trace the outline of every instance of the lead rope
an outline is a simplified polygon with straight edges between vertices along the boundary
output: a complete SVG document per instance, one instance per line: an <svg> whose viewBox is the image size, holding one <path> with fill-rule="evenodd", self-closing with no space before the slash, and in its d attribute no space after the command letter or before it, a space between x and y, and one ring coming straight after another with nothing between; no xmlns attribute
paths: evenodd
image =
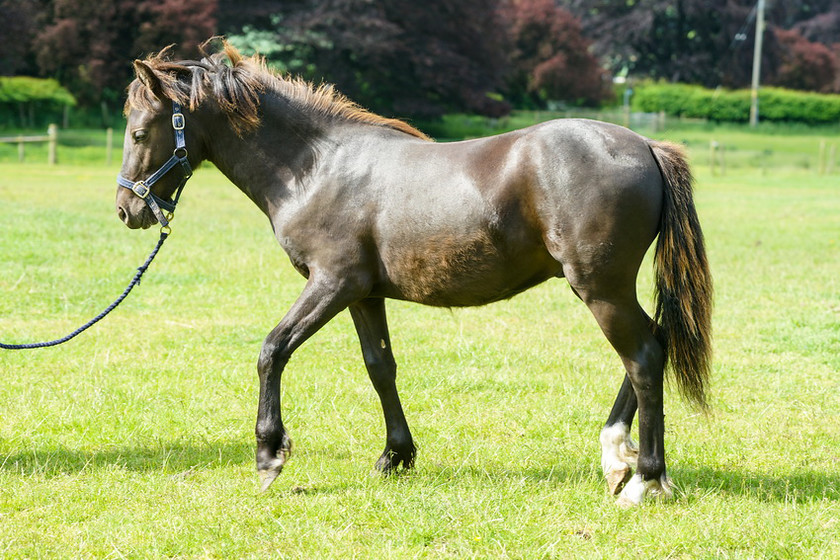
<svg viewBox="0 0 840 560"><path fill-rule="evenodd" d="M122 302L136 285L140 283L141 278L161 248L164 242L171 232L169 224L186 182L192 175L192 168L187 158L188 154L185 143L185 119L180 103L172 101L172 124L175 140L175 148L171 157L158 170L145 180L132 181L118 174L117 181L120 186L128 189L145 201L157 218L161 226L160 238L157 244L124 291L115 301L94 318L68 335L52 341L23 344L7 344L0 342L0 349L13 350L43 348L59 345L72 339L105 317ZM151 192L151 186L179 164L184 174L177 188L172 203L161 198ZM161 208L167 210L168 214L162 213Z"/></svg>
<svg viewBox="0 0 840 560"><path fill-rule="evenodd" d="M71 333L61 338L52 341L23 344L10 344L0 343L0 348L8 350L35 349L56 346L68 341L75 337L102 319L118 306L128 295L134 287L140 283L141 278L152 262L169 234L168 228L162 228L159 241L146 260L137 270L133 278L124 291L119 297L99 314L88 322Z"/></svg>

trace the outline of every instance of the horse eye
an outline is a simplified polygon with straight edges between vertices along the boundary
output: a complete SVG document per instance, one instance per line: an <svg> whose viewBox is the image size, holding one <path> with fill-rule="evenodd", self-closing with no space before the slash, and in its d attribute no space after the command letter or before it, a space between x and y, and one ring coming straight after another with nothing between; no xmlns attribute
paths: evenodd
<svg viewBox="0 0 840 560"><path fill-rule="evenodd" d="M147 131L141 129L134 132L133 135L135 142L140 142L144 141L147 137Z"/></svg>

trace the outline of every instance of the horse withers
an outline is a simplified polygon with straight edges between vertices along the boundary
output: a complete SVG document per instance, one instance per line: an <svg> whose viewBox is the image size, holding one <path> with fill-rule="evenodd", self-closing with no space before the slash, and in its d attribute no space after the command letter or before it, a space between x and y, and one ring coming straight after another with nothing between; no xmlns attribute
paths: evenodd
<svg viewBox="0 0 840 560"><path fill-rule="evenodd" d="M668 362L682 394L703 409L710 362L710 325L712 284L693 198L691 175L680 146L648 139L621 127L591 120L557 120L489 138L437 144L403 121L384 118L362 109L327 86L318 87L270 72L259 57L244 57L229 45L200 61L168 61L166 52L135 63L137 78L129 85L122 183L142 180L169 159L174 147L173 122L181 124L185 154L191 167L209 159L265 213L281 246L307 282L300 296L265 340L258 361L260 390L256 428L256 465L265 490L280 473L291 452L291 441L281 419L280 386L282 373L293 351L344 308L349 308L361 343L365 365L383 407L387 444L375 467L384 474L414 464L415 447L395 385L396 369L386 319L385 300L389 298L447 307L482 305L510 297L551 278L563 277L589 309L622 361L626 374L601 436L601 461L608 487L622 505L640 505L647 496L672 494L664 457L663 377ZM116 202L119 216L129 228L151 227L159 219L135 190L119 187ZM637 301L635 283L642 258L655 239L655 317L649 317ZM168 201L183 182L176 169L149 188L159 200ZM630 426L639 410L639 446L630 439ZM183 106L184 116L173 115L173 103Z"/></svg>

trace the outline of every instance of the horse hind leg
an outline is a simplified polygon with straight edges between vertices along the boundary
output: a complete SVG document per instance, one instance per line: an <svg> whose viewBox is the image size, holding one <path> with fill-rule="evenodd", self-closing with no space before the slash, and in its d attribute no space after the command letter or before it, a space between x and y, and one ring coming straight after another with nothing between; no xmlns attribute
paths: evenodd
<svg viewBox="0 0 840 560"><path fill-rule="evenodd" d="M381 473L388 474L396 471L400 465L407 469L413 467L416 450L401 404L396 387L396 365L391 348L385 309L384 299L367 299L350 306L350 310L359 338L367 371L381 402L386 426L386 446L374 468Z"/></svg>
<svg viewBox="0 0 840 560"><path fill-rule="evenodd" d="M602 469L608 484L609 492L613 495L617 495L631 478L633 471L637 464L638 456L638 445L631 439L630 430L637 408L636 397L629 376L625 375L623 382L610 415L600 435Z"/></svg>
<svg viewBox="0 0 840 560"><path fill-rule="evenodd" d="M610 480L611 491L617 492L622 485L617 503L624 507L640 505L647 496L670 496L672 492L666 469L664 453L664 432L663 387L665 356L663 348L649 328L649 319L637 302L633 291L627 289L625 295L615 294L615 290L602 291L577 287L576 290L587 305L607 338L622 360L630 387L623 385L610 419L602 434L602 453L606 442L607 474L613 473ZM635 447L629 437L631 413L634 408L629 392L631 388L636 398L639 416L639 442L636 474L628 478ZM625 463L629 469L625 472L620 463Z"/></svg>
<svg viewBox="0 0 840 560"><path fill-rule="evenodd" d="M607 480L610 493L616 495L620 492L631 477L638 460L638 446L631 438L630 431L638 406L635 392L628 374L624 379L609 416L600 436L600 440L602 451L602 469ZM655 322L646 315L650 330L655 333Z"/></svg>
<svg viewBox="0 0 840 560"><path fill-rule="evenodd" d="M631 438L630 431L637 409L637 400L629 376L626 374L607 421L601 432L599 439L601 447L601 461L602 471L607 481L610 494L618 495L626 484L631 478L638 459L638 446ZM579 299L584 300L575 288L571 286L572 291Z"/></svg>

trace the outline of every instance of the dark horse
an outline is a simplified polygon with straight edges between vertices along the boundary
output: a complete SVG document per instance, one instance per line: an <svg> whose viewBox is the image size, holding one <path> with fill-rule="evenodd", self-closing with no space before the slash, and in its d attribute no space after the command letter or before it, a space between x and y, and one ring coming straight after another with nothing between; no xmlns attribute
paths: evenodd
<svg viewBox="0 0 840 560"><path fill-rule="evenodd" d="M415 447L395 385L396 368L386 321L386 297L445 307L481 305L511 297L550 278L563 277L590 310L624 364L626 375L601 436L602 466L610 489L624 505L641 504L646 495L670 495L664 455L663 376L669 361L679 388L688 400L703 408L710 363L711 280L692 194L692 178L679 146L653 141L618 126L587 120L558 120L484 139L438 144L407 124L368 113L327 86L318 87L271 73L258 57L245 58L227 44L223 51L197 61L169 62L165 52L135 63L137 78L129 85L123 175L129 183L146 177L168 159L173 150L172 123L185 134L180 151L193 167L209 159L268 216L277 240L307 282L297 301L264 341L258 362L260 390L256 428L256 465L265 490L279 474L291 452L291 441L281 420L280 385L282 373L294 350L342 310L348 307L360 339L365 365L383 406L387 444L375 467L384 474L414 464ZM652 320L636 300L636 276L644 255L655 238L656 310ZM148 228L158 220L145 202L128 188L118 188L116 203L119 216L129 228ZM156 183L151 191L163 201L172 197L182 178L177 169ZM639 408L639 447L630 439L630 426ZM173 118L173 101L184 107L184 117Z"/></svg>

